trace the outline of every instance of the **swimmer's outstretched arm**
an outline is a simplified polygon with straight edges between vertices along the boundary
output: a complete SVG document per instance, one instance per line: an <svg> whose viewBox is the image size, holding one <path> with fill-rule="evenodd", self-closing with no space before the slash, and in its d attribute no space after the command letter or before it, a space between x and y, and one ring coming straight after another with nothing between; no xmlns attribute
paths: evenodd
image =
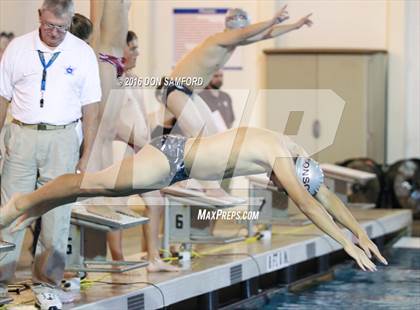
<svg viewBox="0 0 420 310"><path fill-rule="evenodd" d="M384 264L388 264L386 260L380 253L377 247L369 238L365 231L356 220L351 213L338 197L333 193L323 184L315 197L334 218L345 227L349 229L359 240L359 244L369 258L371 257L371 252Z"/></svg>
<svg viewBox="0 0 420 310"><path fill-rule="evenodd" d="M106 0L91 0L90 3L90 20L92 21L93 27L91 42L91 45L94 50L98 50L99 45L100 41L100 31L102 18L104 9L105 1Z"/></svg>
<svg viewBox="0 0 420 310"><path fill-rule="evenodd" d="M313 13L311 13L302 18L298 21L296 23L284 25L276 25L258 34L243 41L240 45L246 45L260 41L268 39L274 38L287 33L294 30L300 29L303 25L308 25L306 26L311 27L313 23L309 18L312 14Z"/></svg>
<svg viewBox="0 0 420 310"><path fill-rule="evenodd" d="M217 34L213 36L219 45L227 47L232 46L241 45L243 42L252 37L271 28L285 19L285 11L286 7L283 7L280 11L276 13L272 19L262 22L253 24L239 29L231 29Z"/></svg>
<svg viewBox="0 0 420 310"><path fill-rule="evenodd" d="M286 143L282 143L277 146L272 146L269 156L269 161L272 165L274 174L273 180L276 185L285 189L291 199L295 202L298 207L317 227L341 244L346 252L357 262L361 269L365 270L375 271L376 267L362 250L356 246L351 242L334 222L320 203L314 199L297 179L291 153L288 150Z"/></svg>
<svg viewBox="0 0 420 310"><path fill-rule="evenodd" d="M377 247L369 238L364 230L356 220L347 208L337 196L324 185L323 184L315 197L321 204L324 209L337 221L352 232L359 240L359 244L369 258L371 257L370 252L373 252L376 257L384 264L388 264L386 260L380 253ZM309 156L305 149L286 136L284 138L285 145L292 155L294 157L302 156L303 157L309 157Z"/></svg>

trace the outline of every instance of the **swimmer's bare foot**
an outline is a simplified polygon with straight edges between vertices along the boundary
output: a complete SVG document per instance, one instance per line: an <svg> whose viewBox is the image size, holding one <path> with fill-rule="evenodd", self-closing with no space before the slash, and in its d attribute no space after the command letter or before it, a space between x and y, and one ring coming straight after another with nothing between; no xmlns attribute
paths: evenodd
<svg viewBox="0 0 420 310"><path fill-rule="evenodd" d="M159 258L157 259L153 259L149 261L149 265L146 267L148 272L179 272L181 269L177 266L175 266L165 262Z"/></svg>
<svg viewBox="0 0 420 310"><path fill-rule="evenodd" d="M200 192L204 192L204 190L203 186L200 182L195 179L190 179L176 183L176 186L178 186L182 188L199 191Z"/></svg>

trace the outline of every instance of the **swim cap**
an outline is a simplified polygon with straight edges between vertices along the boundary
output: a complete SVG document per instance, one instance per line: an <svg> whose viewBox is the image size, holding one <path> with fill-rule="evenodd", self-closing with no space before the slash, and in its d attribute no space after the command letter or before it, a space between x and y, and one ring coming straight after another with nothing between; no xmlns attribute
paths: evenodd
<svg viewBox="0 0 420 310"><path fill-rule="evenodd" d="M243 28L249 25L250 24L250 20L248 16L247 12L242 9L238 8L233 8L235 9L229 9L225 18L225 27L229 29L234 29Z"/></svg>
<svg viewBox="0 0 420 310"><path fill-rule="evenodd" d="M324 181L324 176L323 172L318 163L314 160L310 158L300 157L295 159L296 173L299 180L312 196L316 195Z"/></svg>

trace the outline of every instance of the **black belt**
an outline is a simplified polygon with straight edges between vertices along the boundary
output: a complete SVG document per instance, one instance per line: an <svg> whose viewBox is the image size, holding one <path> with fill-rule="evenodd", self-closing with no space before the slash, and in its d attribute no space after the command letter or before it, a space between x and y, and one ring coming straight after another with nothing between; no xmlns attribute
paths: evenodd
<svg viewBox="0 0 420 310"><path fill-rule="evenodd" d="M79 120L77 120L65 125L55 125L43 123L35 124L30 124L24 123L18 120L14 119L13 118L12 123L13 123L23 127L35 130L55 130L64 129L76 123Z"/></svg>

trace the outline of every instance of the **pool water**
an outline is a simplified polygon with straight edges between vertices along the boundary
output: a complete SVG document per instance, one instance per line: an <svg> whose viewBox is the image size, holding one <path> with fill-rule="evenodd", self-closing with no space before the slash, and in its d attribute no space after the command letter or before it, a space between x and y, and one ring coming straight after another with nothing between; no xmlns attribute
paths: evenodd
<svg viewBox="0 0 420 310"><path fill-rule="evenodd" d="M378 272L364 272L358 269L352 264L348 264L338 267L335 271L334 280L320 284L309 289L296 293L286 291L280 292L271 297L269 303L257 308L268 310L275 309L327 309L355 309L359 310L366 309L420 309L420 250L396 248L389 251L386 256L389 262L389 266L378 266Z"/></svg>

